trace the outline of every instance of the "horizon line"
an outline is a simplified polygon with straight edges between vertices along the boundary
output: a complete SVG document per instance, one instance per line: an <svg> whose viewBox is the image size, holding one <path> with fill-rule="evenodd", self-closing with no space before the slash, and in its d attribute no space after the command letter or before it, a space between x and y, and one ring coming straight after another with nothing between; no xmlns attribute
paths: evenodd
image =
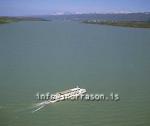
<svg viewBox="0 0 150 126"><path fill-rule="evenodd" d="M150 14L150 11L138 11L136 12L58 12L46 14L32 14L18 15L0 15L0 17L20 17L35 16L60 16L65 15L63 16L68 15L73 15L88 14L134 14L139 13Z"/></svg>

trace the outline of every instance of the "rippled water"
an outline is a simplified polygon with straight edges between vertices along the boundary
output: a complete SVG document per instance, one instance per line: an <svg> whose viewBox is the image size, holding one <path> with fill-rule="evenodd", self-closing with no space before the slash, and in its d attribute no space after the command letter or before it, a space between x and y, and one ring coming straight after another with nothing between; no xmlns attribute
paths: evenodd
<svg viewBox="0 0 150 126"><path fill-rule="evenodd" d="M106 26L82 24L77 22L31 22L23 22L1 25L0 26L0 107L0 125L15 126L30 126L34 125L39 126L43 125L66 126L94 126L119 126L150 125L150 94L149 96L150 88L150 29L142 29L126 28ZM99 101L65 101L50 105L40 111L33 114L31 107L37 101L35 96L37 92L44 93L48 92L52 93L75 87L77 84L82 87L87 89L88 93L103 93L108 95L112 92L118 93L120 97L120 101L116 102L112 101L97 102Z"/></svg>

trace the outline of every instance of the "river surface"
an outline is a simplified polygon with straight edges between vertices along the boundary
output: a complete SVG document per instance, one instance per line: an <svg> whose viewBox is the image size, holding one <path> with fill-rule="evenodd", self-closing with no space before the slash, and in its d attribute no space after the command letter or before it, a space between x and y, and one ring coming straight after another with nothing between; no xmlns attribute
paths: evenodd
<svg viewBox="0 0 150 126"><path fill-rule="evenodd" d="M150 29L127 28L108 26L85 24L77 22L57 21L48 22L36 21L25 21L27 22L22 22L0 25L0 126L46 126L50 125L55 126L136 126L146 126L150 125L150 44ZM37 102L36 95L37 92L42 93L48 92L53 93L74 87L77 85L86 89L88 93L103 93L108 96L112 92L116 93L120 96L120 101L79 101L65 101L52 104L44 108L37 112L32 113L32 105Z"/></svg>

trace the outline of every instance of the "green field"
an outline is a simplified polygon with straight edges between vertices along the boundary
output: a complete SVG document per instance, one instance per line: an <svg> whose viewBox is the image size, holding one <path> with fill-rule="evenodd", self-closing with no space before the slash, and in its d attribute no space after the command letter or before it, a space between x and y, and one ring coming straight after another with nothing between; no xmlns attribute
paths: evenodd
<svg viewBox="0 0 150 126"><path fill-rule="evenodd" d="M150 28L150 22L146 21L119 21L107 20L103 21L99 20L84 20L86 21L82 21L84 22L82 23L93 24L108 25L115 26L130 27L139 28Z"/></svg>
<svg viewBox="0 0 150 126"><path fill-rule="evenodd" d="M4 17L0 17L0 24L11 23L12 22L16 22L17 20L18 19Z"/></svg>
<svg viewBox="0 0 150 126"><path fill-rule="evenodd" d="M49 21L51 20L46 20L42 18L30 17L0 17L0 24L10 23L14 22L23 21Z"/></svg>

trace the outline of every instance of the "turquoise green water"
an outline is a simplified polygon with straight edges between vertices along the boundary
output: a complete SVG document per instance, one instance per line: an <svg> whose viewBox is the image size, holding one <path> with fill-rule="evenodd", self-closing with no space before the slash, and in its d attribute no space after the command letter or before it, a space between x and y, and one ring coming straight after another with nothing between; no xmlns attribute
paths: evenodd
<svg viewBox="0 0 150 126"><path fill-rule="evenodd" d="M150 29L141 29L125 28L108 26L90 25L73 22L28 22L30 21L1 25L0 26L0 125L5 126L34 126L32 125L41 126L53 125L56 126L124 126L144 125L146 126L150 125L150 94L149 96L150 88ZM103 93L107 95L112 92L118 93L120 97L120 101L116 102L112 101L96 102L98 101L65 101L50 105L39 111L33 114L30 108L36 101L36 97L35 96L37 92L44 93L48 92L52 93L66 89L75 87L77 83L81 87L87 89L88 93Z"/></svg>

